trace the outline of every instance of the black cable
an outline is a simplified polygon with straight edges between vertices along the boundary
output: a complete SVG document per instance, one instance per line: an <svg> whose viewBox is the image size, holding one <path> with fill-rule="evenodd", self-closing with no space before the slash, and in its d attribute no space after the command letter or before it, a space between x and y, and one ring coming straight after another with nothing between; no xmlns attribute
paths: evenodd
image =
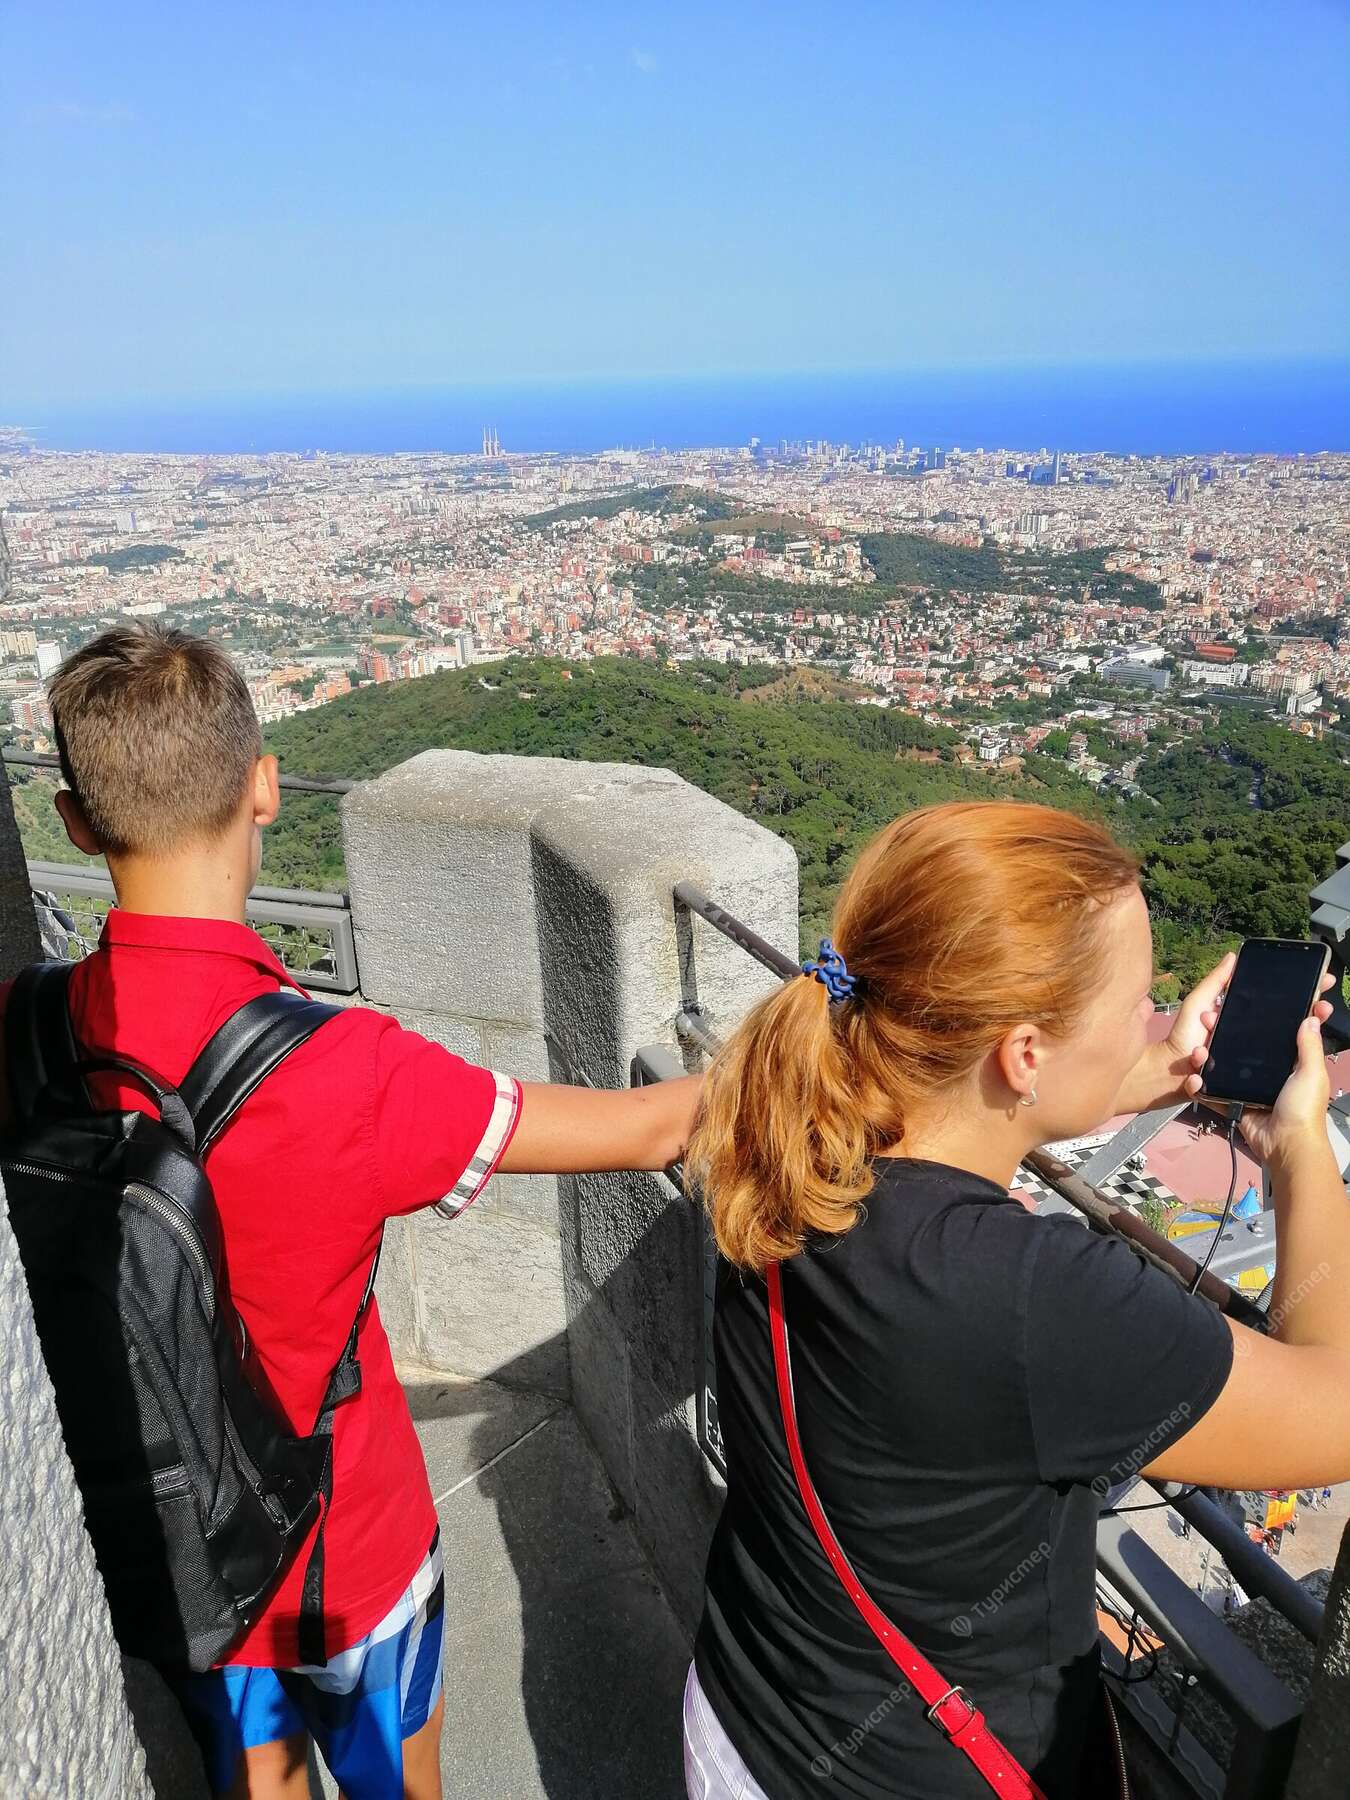
<svg viewBox="0 0 1350 1800"><path fill-rule="evenodd" d="M1109 1674L1123 1687L1152 1680L1158 1672L1160 1652L1165 1646L1147 1645L1139 1661L1142 1666L1139 1673L1130 1674L1133 1662L1126 1662L1121 1672L1102 1670L1103 1677ZM1127 1645L1138 1638L1137 1628L1133 1619L1127 1616L1098 1590L1096 1596L1096 1605L1114 1619L1126 1637ZM1147 1632L1149 1628L1144 1624L1143 1629Z"/></svg>
<svg viewBox="0 0 1350 1800"><path fill-rule="evenodd" d="M1199 1490L1199 1484L1185 1486L1181 1492L1171 1499L1166 1498L1151 1502L1128 1505L1119 1505L1101 1510L1100 1517L1116 1517L1124 1514L1173 1507L1177 1501L1187 1499Z"/></svg>
<svg viewBox="0 0 1350 1800"><path fill-rule="evenodd" d="M1194 1295L1207 1271L1220 1242L1234 1203L1238 1174L1237 1150L1236 1145L1238 1126L1244 1110L1242 1103L1232 1103L1229 1108L1228 1123L1228 1140L1231 1162L1231 1176L1229 1189L1218 1225L1203 1263L1192 1280L1188 1291Z"/></svg>

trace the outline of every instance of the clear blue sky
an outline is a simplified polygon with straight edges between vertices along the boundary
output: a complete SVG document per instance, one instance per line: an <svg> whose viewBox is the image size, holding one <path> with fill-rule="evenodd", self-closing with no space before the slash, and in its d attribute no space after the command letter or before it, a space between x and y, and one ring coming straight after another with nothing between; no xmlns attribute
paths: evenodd
<svg viewBox="0 0 1350 1800"><path fill-rule="evenodd" d="M748 4L645 6L314 0L199 5L178 0L8 0L0 11L0 213L5 269L0 307L0 420L40 405L523 378L946 365L972 362L1345 353L1350 345L1350 7L1342 0L977 4Z"/></svg>

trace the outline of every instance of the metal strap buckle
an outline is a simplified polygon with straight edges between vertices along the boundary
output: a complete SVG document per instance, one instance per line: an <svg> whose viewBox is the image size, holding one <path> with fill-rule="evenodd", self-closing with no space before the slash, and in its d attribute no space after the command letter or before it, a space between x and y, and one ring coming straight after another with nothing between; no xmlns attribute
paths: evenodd
<svg viewBox="0 0 1350 1800"><path fill-rule="evenodd" d="M964 1689L959 1685L952 1685L926 1710L927 1719L950 1738L954 1736L956 1731L965 1729L975 1718L978 1710ZM968 1711L966 1717L955 1726L950 1726L937 1716L939 1711L951 1698L959 1696Z"/></svg>

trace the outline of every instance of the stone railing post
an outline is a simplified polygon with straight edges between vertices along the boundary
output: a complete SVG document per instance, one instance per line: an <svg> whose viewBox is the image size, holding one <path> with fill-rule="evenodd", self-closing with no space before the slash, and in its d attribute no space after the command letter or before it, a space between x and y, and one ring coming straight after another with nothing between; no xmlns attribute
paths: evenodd
<svg viewBox="0 0 1350 1800"><path fill-rule="evenodd" d="M635 1050L653 1042L677 1048L673 1022L685 998L672 888L690 877L784 951L797 948L797 859L786 843L666 770L432 750L353 791L344 802L344 837L363 997L458 1052L522 1078L627 1086ZM692 1627L701 1596L702 1562L718 1496L695 1441L694 1393L701 1369L699 1219L662 1176L611 1175L585 1178L498 1177L478 1205L453 1223L423 1215L391 1231L380 1302L398 1354L414 1363L538 1388L571 1398L680 1616ZM714 1028L726 1029L776 978L697 919L692 925L700 1001Z"/></svg>

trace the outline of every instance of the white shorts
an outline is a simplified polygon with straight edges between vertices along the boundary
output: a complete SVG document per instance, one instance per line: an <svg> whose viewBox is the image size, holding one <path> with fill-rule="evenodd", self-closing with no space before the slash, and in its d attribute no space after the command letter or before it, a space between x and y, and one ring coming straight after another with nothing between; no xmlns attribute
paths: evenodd
<svg viewBox="0 0 1350 1800"><path fill-rule="evenodd" d="M684 1697L683 1716L685 1781L688 1800L768 1800L768 1796L755 1779L728 1738L697 1678L695 1668L691 1662Z"/></svg>

